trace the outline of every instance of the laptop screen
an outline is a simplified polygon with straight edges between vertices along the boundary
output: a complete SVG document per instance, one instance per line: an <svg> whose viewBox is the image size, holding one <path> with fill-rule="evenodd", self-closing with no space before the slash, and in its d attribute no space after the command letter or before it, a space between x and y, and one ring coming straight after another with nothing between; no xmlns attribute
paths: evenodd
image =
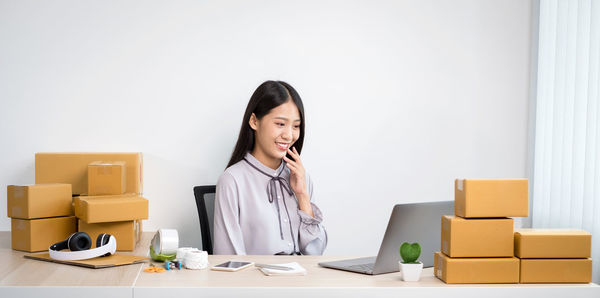
<svg viewBox="0 0 600 298"><path fill-rule="evenodd" d="M435 251L440 251L441 233L441 217L444 215L454 215L454 201L441 201L437 202L399 204L394 206L376 261L373 271L374 274L398 271L398 262L401 260L399 252L399 248L403 242L407 242L411 243L418 242L421 246L421 253L419 260L427 267L433 266L433 256Z"/></svg>

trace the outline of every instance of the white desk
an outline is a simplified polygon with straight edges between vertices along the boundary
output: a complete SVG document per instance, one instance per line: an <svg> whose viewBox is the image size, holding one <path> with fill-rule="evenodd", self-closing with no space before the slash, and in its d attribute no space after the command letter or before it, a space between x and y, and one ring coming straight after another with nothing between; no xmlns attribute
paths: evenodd
<svg viewBox="0 0 600 298"><path fill-rule="evenodd" d="M4 298L13 297L42 297L55 298L66 297L93 298L99 297L106 298L118 297L131 298L133 292L132 288L143 266L142 264L101 269L92 269L27 259L22 256L30 253L12 250L10 232L0 232L0 291L0 297ZM149 242L148 235L145 235L133 254L145 255Z"/></svg>
<svg viewBox="0 0 600 298"><path fill-rule="evenodd" d="M512 284L486 285L448 285L433 276L432 268L425 269L419 282L401 282L399 273L394 273L372 276L322 268L316 264L323 261L343 259L348 257L313 256L209 256L209 262L214 265L229 260L246 260L263 263L282 263L296 261L308 270L307 276L265 276L255 268L250 268L237 272L225 272L205 270L174 270L159 274L142 272L147 263L104 269L90 269L31 260L22 258L27 253L10 250L10 233L0 231L0 259L3 265L0 269L0 297L75 297L79 298L100 297L141 297L145 298L158 297L294 297L407 297L411 295L422 297L568 297L600 297L600 287L595 284L536 284L532 285ZM152 233L145 233L134 254L146 255Z"/></svg>

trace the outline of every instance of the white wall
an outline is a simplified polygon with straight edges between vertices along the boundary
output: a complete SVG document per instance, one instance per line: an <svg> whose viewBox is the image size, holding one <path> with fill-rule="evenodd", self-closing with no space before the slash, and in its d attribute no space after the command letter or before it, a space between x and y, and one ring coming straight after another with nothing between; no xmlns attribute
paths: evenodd
<svg viewBox="0 0 600 298"><path fill-rule="evenodd" d="M0 214L6 214L6 185L34 183L34 153L49 151L143 151L145 195L150 201L150 218L143 227L148 231L163 227L178 228L184 245L200 245L199 225L192 193L193 185L214 184L227 162L237 136L243 112L252 92L265 79L280 79L290 82L303 97L307 116L307 132L302 159L317 184L317 202L324 212L330 239L327 255L374 255L378 249L393 203L452 200L454 177L526 177L527 123L531 3L523 0L385 1L15 1L0 0L0 198ZM0 230L10 230L10 219L0 216Z"/></svg>

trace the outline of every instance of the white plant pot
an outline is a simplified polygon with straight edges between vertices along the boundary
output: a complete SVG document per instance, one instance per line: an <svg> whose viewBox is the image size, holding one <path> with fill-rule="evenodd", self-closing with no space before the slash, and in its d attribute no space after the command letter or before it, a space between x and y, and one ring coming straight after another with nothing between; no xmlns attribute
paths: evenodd
<svg viewBox="0 0 600 298"><path fill-rule="evenodd" d="M422 272L423 266L424 265L420 262L417 264L405 264L400 261L399 262L400 272L402 272L402 277L404 281L419 281Z"/></svg>

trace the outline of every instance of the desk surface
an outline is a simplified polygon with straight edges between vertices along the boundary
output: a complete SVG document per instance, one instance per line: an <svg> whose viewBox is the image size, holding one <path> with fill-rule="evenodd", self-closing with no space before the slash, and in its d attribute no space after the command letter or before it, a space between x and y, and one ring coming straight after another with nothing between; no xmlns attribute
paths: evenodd
<svg viewBox="0 0 600 298"><path fill-rule="evenodd" d="M260 263L284 263L296 261L309 271L306 276L265 276L254 267L235 272L226 272L206 270L174 270L159 274L142 272L148 264L138 264L102 269L91 269L22 258L27 253L11 250L10 245L10 232L0 232L0 293L2 297L43 294L48 297L104 297L109 294L113 297L147 297L215 295L220 296L243 295L267 297L284 294L288 297L325 296L395 296L407 294L424 296L465 297L484 295L488 297L519 296L541 296L600 297L600 287L594 284L522 284L448 285L433 276L433 268L424 269L420 282L402 282L400 273L394 273L372 276L318 267L317 262L345 259L350 257L314 256L225 256L219 255L209 256L209 263L213 265L230 260L242 260ZM133 255L146 255L152 234L145 232ZM94 289L102 287L100 291Z"/></svg>
<svg viewBox="0 0 600 298"><path fill-rule="evenodd" d="M28 259L25 259L23 256L30 253L12 250L11 243L10 232L0 232L0 261L3 265L0 268L0 286L109 286L117 287L121 286L130 287L134 284L144 265L141 264L100 269L93 269ZM140 255L146 255L148 249L143 247L149 247L149 235L145 235L134 252L118 252L120 253Z"/></svg>

